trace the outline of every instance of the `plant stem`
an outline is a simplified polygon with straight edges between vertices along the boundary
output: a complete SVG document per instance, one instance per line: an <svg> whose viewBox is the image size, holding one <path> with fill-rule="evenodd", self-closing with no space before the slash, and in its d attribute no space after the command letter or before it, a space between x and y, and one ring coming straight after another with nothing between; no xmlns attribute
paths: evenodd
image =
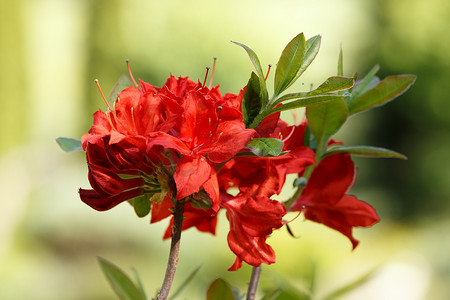
<svg viewBox="0 0 450 300"><path fill-rule="evenodd" d="M180 245L180 240L181 236L183 219L184 207L184 201L180 200L175 200L175 204L172 231L171 241L171 245L167 267L165 276L162 287L156 299L159 300L166 300L173 282L174 277L178 261L178 257Z"/></svg>
<svg viewBox="0 0 450 300"><path fill-rule="evenodd" d="M249 285L247 293L247 300L254 300L255 298L257 288L261 272L261 265L257 267L253 267L253 268Z"/></svg>

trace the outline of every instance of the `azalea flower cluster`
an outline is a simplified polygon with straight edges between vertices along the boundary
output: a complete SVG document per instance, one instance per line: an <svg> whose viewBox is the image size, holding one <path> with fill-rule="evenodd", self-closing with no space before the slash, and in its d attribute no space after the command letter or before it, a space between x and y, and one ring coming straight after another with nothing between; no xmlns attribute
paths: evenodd
<svg viewBox="0 0 450 300"><path fill-rule="evenodd" d="M288 211L303 212L305 218L323 224L340 232L350 239L354 248L359 243L352 235L352 227L370 226L379 220L375 210L368 204L349 194L356 175L355 167L348 153L334 153L317 160L316 150L304 145L307 121L292 126L280 119L280 112L268 115L254 128L249 128L243 121L243 100L246 86L237 94L221 94L218 86L211 88L182 76L177 78L171 75L162 87L156 87L142 81L120 92L113 106L106 111L95 111L93 126L81 139L83 149L86 153L91 189L79 189L81 200L94 209L101 211L108 210L125 201L133 205L139 217L151 213L151 224L172 216L174 204L178 201L184 202L184 213L183 230L194 226L200 231L215 234L218 213L223 208L230 225L227 244L237 257L229 270L238 270L244 262L256 267L263 263L270 264L275 262L275 252L265 241L273 231L282 227L287 222L283 218ZM251 141L264 138L277 139L283 147L279 155L255 155L248 146ZM299 178L296 182L297 192L291 200L283 203L271 198L281 192L288 174L297 174ZM163 237L170 238L173 219ZM305 168L311 170L305 175ZM330 139L329 144L337 143Z"/></svg>

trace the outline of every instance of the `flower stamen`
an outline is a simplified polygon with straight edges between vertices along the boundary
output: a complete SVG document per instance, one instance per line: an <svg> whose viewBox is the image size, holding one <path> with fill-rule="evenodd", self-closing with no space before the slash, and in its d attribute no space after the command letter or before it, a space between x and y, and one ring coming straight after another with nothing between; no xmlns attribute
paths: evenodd
<svg viewBox="0 0 450 300"><path fill-rule="evenodd" d="M268 70L264 80L267 81L268 76L272 66L270 63L268 66Z"/></svg>
<svg viewBox="0 0 450 300"><path fill-rule="evenodd" d="M206 72L203 83L202 85L205 86L207 78L210 68L208 65L206 68Z"/></svg>
<svg viewBox="0 0 450 300"><path fill-rule="evenodd" d="M139 91L140 89L133 76L130 68L129 62L128 58L126 61L127 67L129 74L130 77L135 86Z"/></svg>
<svg viewBox="0 0 450 300"><path fill-rule="evenodd" d="M112 110L107 100L104 95L100 86L99 83L98 79L96 79L94 80L97 86L98 90L99 90L101 95L109 110L112 111Z"/></svg>
<svg viewBox="0 0 450 300"><path fill-rule="evenodd" d="M211 76L210 81L208 87L208 89L211 89L213 81L215 70L216 65L217 57L213 57L213 67Z"/></svg>

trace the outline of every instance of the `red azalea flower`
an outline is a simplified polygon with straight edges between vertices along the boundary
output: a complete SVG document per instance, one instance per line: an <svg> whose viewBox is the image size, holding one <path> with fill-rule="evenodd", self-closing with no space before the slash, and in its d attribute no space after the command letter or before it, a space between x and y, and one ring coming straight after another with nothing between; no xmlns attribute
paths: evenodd
<svg viewBox="0 0 450 300"><path fill-rule="evenodd" d="M181 199L199 191L202 186L213 200L213 209L217 210L220 206L219 199L219 190L217 181L216 168L217 164L229 160L245 147L255 132L250 129L246 129L241 117L236 110L220 106L211 97L203 91L187 91L181 102L183 113L179 134L159 132L151 135L147 145L149 150L155 145L160 145L167 149L175 150L181 157L176 161L177 166L174 178L177 188L177 199Z"/></svg>
<svg viewBox="0 0 450 300"><path fill-rule="evenodd" d="M285 207L279 201L268 199L270 198L250 192L248 193L242 193L235 197L228 195L223 195L223 199L222 206L227 210L226 215L230 223L230 231L228 235L228 243L230 248L237 256L234 264L228 269L231 271L238 270L241 266L243 261L253 266L258 266L262 263L270 264L275 262L275 254L272 248L266 242L267 236L271 234L274 229L278 229L283 225L282 218L286 213Z"/></svg>
<svg viewBox="0 0 450 300"><path fill-rule="evenodd" d="M290 208L291 211L303 211L305 218L325 225L340 232L350 239L354 249L359 243L352 235L352 227L368 227L379 221L379 217L373 207L351 195L346 195L353 185L355 174L355 168L353 162L348 154L335 154L326 157L315 167L306 185L302 191L300 196Z"/></svg>

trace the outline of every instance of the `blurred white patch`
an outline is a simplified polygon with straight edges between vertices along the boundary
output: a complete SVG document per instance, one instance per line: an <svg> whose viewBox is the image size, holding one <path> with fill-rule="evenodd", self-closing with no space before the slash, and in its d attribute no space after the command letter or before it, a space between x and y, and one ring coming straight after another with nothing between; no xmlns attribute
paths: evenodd
<svg viewBox="0 0 450 300"><path fill-rule="evenodd" d="M381 267L374 275L374 277L365 284L347 296L342 298L348 300L358 300L362 299L369 300L425 300L431 283L431 269L424 257L417 253L407 252L403 252L398 255L400 257L398 261L388 263Z"/></svg>

